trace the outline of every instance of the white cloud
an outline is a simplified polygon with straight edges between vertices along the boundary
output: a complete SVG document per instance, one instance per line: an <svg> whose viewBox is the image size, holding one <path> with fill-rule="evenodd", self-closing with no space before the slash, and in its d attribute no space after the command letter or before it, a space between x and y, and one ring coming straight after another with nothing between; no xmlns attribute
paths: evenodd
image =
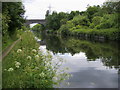
<svg viewBox="0 0 120 90"><path fill-rule="evenodd" d="M26 11L25 16L29 16L26 18L33 19L38 18L42 19L45 18L45 14L48 9L48 6L51 5L52 9L52 11L56 11L59 12L64 11L62 12L66 12L70 11L69 12L73 10L77 10L82 11L86 10L86 8L88 4L92 6L95 5L99 5L104 4L102 3L106 0L23 0L24 6L25 4L25 9Z"/></svg>

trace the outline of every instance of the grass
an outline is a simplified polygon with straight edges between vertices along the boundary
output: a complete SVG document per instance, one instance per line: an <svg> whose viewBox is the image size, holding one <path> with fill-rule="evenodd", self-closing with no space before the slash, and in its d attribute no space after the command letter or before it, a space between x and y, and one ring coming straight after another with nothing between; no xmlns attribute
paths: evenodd
<svg viewBox="0 0 120 90"><path fill-rule="evenodd" d="M2 37L2 51L6 50L6 48L7 48L15 41L20 37L16 35L16 32L14 35L10 36L7 34L6 35Z"/></svg>
<svg viewBox="0 0 120 90"><path fill-rule="evenodd" d="M52 61L52 57L49 52L45 55L42 54L42 51L38 50L39 45L35 41L33 33L29 31L28 31L21 33L21 38L22 38L20 42L18 42L14 48L9 54L9 55L4 58L3 63L2 73L3 77L2 82L2 87L5 88L53 88L53 85L60 85L58 84L66 78L69 77L69 74L65 73L65 72L63 69L62 72L58 72L57 68L59 67L61 62L63 62L62 58L57 61L59 62L55 62L57 63L53 65Z"/></svg>
<svg viewBox="0 0 120 90"><path fill-rule="evenodd" d="M111 40L119 40L120 38L119 33L120 35L120 30L112 28L110 29L79 29L73 30L69 30L71 34L75 35L84 34L90 35L93 36L97 35L98 36L103 36L108 39Z"/></svg>
<svg viewBox="0 0 120 90"><path fill-rule="evenodd" d="M15 41L13 40L9 38L8 40L7 38L6 42L3 42L2 45L2 51L3 51L8 47Z"/></svg>

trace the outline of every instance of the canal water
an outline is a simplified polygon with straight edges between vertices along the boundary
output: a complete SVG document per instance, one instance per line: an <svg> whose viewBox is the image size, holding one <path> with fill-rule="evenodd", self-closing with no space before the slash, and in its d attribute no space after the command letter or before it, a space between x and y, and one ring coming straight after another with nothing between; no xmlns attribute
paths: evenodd
<svg viewBox="0 0 120 90"><path fill-rule="evenodd" d="M40 38L40 40L38 40L38 43L40 43L40 47L39 49L43 50L44 54L47 50L50 51L53 57L59 57L66 61L62 64L61 68L62 67L67 67L69 68L67 72L68 74L69 72L72 76L69 79L64 82L60 84L59 88L118 88L118 77L119 69L118 71L119 62L120 54L119 56L120 51L119 44L115 42L110 42L94 41L86 40L78 38L72 37L67 37L52 35L41 35L37 34L37 38ZM69 84L64 84L66 82Z"/></svg>

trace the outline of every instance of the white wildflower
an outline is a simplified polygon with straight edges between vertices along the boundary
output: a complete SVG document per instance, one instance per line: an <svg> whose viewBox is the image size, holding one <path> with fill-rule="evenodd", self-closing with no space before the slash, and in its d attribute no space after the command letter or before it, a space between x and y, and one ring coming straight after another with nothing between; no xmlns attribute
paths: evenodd
<svg viewBox="0 0 120 90"><path fill-rule="evenodd" d="M22 50L20 49L18 49L17 52L18 53L22 52Z"/></svg>
<svg viewBox="0 0 120 90"><path fill-rule="evenodd" d="M16 61L15 62L15 67L18 68L20 67L21 63Z"/></svg>
<svg viewBox="0 0 120 90"><path fill-rule="evenodd" d="M31 51L34 53L38 52L34 49Z"/></svg>
<svg viewBox="0 0 120 90"><path fill-rule="evenodd" d="M9 68L8 70L9 72L15 70L13 68Z"/></svg>
<svg viewBox="0 0 120 90"><path fill-rule="evenodd" d="M22 64L20 62L16 62L15 65L16 66L20 66Z"/></svg>
<svg viewBox="0 0 120 90"><path fill-rule="evenodd" d="M16 68L19 68L21 66L16 66Z"/></svg>
<svg viewBox="0 0 120 90"><path fill-rule="evenodd" d="M27 59L30 60L31 60L31 56L28 56Z"/></svg>

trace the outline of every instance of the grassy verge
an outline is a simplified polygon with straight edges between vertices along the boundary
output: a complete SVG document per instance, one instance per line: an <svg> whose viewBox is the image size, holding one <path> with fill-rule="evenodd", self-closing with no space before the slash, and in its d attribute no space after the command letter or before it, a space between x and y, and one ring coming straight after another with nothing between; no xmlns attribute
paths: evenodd
<svg viewBox="0 0 120 90"><path fill-rule="evenodd" d="M120 30L112 28L110 29L78 29L72 30L72 29L65 32L67 34L79 36L86 36L87 34L88 38L92 38L90 37L95 38L95 36L102 37L104 37L105 39L112 40L120 40Z"/></svg>
<svg viewBox="0 0 120 90"><path fill-rule="evenodd" d="M10 37L7 33L5 37L4 35L2 38L2 51L6 50L6 48L8 48L11 44L12 46L12 43L18 39L19 39L19 35L15 34L21 31L19 29L18 32L17 32L11 36Z"/></svg>
<svg viewBox="0 0 120 90"><path fill-rule="evenodd" d="M27 32L23 32L23 34L21 36L22 40L16 44L16 45L8 55L8 56L5 57L3 61L2 76L3 74L2 87L5 88L52 88L54 84L55 85L59 84L63 79L69 75L63 71L62 73L58 74L57 69L60 64L58 64L53 65L52 62L52 56L48 53L47 55L43 55L41 51L39 50L38 49L39 45L36 42L34 38L34 35L29 31L25 31ZM61 62L59 61L61 64L62 60L61 59Z"/></svg>
<svg viewBox="0 0 120 90"><path fill-rule="evenodd" d="M2 47L2 51L6 50L6 48L10 46L14 41L15 40L13 40L9 38L9 39L6 40L6 42L3 42Z"/></svg>

